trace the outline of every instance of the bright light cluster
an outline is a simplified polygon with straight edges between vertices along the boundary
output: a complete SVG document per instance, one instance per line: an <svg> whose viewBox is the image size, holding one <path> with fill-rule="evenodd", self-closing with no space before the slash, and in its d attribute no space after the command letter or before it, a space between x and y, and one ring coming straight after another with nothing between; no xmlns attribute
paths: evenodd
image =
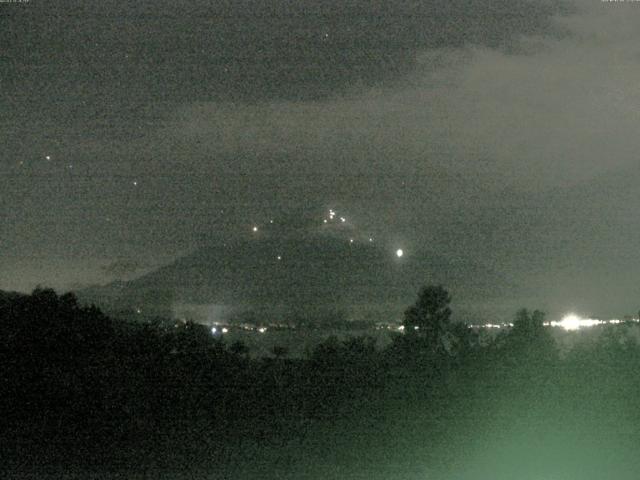
<svg viewBox="0 0 640 480"><path fill-rule="evenodd" d="M328 216L325 216L322 220L323 224L325 225L336 222L339 223L347 224L347 218L343 216L339 216L334 209L328 209ZM259 224L253 224L249 226L252 233L255 234L254 238L260 238L258 234L261 230L262 226ZM403 249L399 248L395 251L395 256L398 258L404 257L405 253ZM357 245L357 239L353 237L348 239L349 244L353 245ZM372 236L362 238L364 242L365 238L370 243L374 243L374 237ZM280 262L283 258L282 254L277 254L276 259ZM267 223L272 224L275 223L274 219L269 219ZM225 212L222 209L221 213Z"/></svg>
<svg viewBox="0 0 640 480"><path fill-rule="evenodd" d="M579 328L591 327L605 323L612 323L612 321L608 322L596 319L582 318L575 314L567 314L562 320L549 322L549 325L555 327L560 327L568 331L573 331L581 329Z"/></svg>
<svg viewBox="0 0 640 480"><path fill-rule="evenodd" d="M327 223L334 220L335 219L337 215L334 209L329 209L329 216L327 220L327 218L323 219L323 223ZM341 223L346 223L346 218L340 215L339 219Z"/></svg>
<svg viewBox="0 0 640 480"><path fill-rule="evenodd" d="M561 328L567 331L576 331L584 328L588 328L600 325L614 325L622 323L624 322L619 319L604 320L589 318L583 318L571 312L558 321L546 321L543 325L547 327L556 327ZM469 326L472 328L479 328L494 329L509 328L513 327L513 323L508 323L496 324L488 323L486 324L473 324ZM630 318L626 321L639 323L640 319L636 318Z"/></svg>

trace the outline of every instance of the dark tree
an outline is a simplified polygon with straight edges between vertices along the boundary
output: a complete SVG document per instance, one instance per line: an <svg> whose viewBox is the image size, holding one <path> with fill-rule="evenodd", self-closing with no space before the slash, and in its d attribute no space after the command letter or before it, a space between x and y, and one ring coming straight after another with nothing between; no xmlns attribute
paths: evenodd
<svg viewBox="0 0 640 480"><path fill-rule="evenodd" d="M508 353L516 354L521 357L524 355L530 360L534 361L545 360L545 361L554 359L557 355L557 351L555 342L548 328L544 327L544 322L545 316L544 312L537 310L531 312L524 308L516 313L513 324L513 328L497 342L507 349Z"/></svg>
<svg viewBox="0 0 640 480"><path fill-rule="evenodd" d="M203 325L190 321L188 321L177 330L174 341L175 343L174 347L178 352L191 354L195 352L203 352L208 350L213 347L214 341L208 328Z"/></svg>
<svg viewBox="0 0 640 480"><path fill-rule="evenodd" d="M514 320L512 333L519 336L533 338L538 336L543 332L544 326L545 313L537 309L530 313L525 307L517 312Z"/></svg>
<svg viewBox="0 0 640 480"><path fill-rule="evenodd" d="M460 358L471 355L472 353L477 352L480 345L480 341L479 334L469 327L466 323L455 322L450 325L449 332L446 338L445 346L450 354Z"/></svg>
<svg viewBox="0 0 640 480"><path fill-rule="evenodd" d="M449 331L451 311L449 305L451 301L451 297L447 290L441 286L425 286L420 291L416 303L405 311L404 325L405 333L411 335L421 338L431 351L441 351L445 346L443 342Z"/></svg>
<svg viewBox="0 0 640 480"><path fill-rule="evenodd" d="M313 350L311 357L312 362L317 365L330 365L336 362L341 352L341 343L335 335L331 335L322 342L317 345Z"/></svg>
<svg viewBox="0 0 640 480"><path fill-rule="evenodd" d="M249 349L246 344L242 341L240 340L236 340L230 345L229 350L234 354L240 356L244 356L248 355L249 351Z"/></svg>
<svg viewBox="0 0 640 480"><path fill-rule="evenodd" d="M288 353L288 349L285 347L277 345L273 347L271 351L275 358L277 359L281 359L285 357Z"/></svg>
<svg viewBox="0 0 640 480"><path fill-rule="evenodd" d="M350 337L343 341L343 347L347 356L353 358L369 358L375 355L376 351L376 343L375 338L359 336L361 337Z"/></svg>

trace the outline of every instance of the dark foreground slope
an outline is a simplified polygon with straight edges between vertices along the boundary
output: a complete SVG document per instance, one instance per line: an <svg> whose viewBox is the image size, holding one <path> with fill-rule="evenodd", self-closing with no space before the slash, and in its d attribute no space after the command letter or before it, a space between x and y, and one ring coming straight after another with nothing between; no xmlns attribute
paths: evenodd
<svg viewBox="0 0 640 480"><path fill-rule="evenodd" d="M101 478L310 479L540 479L634 479L640 466L640 377L640 348L628 338L625 326L606 331L594 342L577 346L567 358L559 359L544 334L508 334L481 348L472 337L458 332L462 341L454 356L432 353L419 338L401 337L386 351L377 351L367 339L330 340L318 347L307 360L289 360L282 356L252 361L241 348L212 339L206 330L192 324L173 330L124 323L107 318L95 309L79 307L71 294L60 297L45 289L30 296L2 297L0 304L0 423L3 478Z"/></svg>

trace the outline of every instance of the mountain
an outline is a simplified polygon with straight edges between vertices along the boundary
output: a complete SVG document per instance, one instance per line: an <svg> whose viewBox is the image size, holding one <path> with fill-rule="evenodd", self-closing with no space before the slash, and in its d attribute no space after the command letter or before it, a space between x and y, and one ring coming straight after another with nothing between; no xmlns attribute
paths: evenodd
<svg viewBox="0 0 640 480"><path fill-rule="evenodd" d="M396 313L395 318L413 301L420 286L431 283L442 284L451 290L455 297L470 300L494 295L507 286L505 279L483 267L458 259L444 258L424 247L398 257L396 250L383 242L360 236L345 227L344 229L295 229L289 234L277 229L254 232L202 248L138 279L87 289L78 293L81 300L94 302L107 310L139 310L164 315L174 311L177 304L225 306L235 311L253 311L272 319L314 317L318 319L335 316L381 320L380 316Z"/></svg>

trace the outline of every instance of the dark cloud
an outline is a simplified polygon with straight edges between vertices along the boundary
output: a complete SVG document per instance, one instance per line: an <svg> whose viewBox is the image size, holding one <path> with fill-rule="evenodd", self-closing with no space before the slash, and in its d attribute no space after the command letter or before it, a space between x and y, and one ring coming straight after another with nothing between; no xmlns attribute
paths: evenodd
<svg viewBox="0 0 640 480"><path fill-rule="evenodd" d="M562 4L549 1L443 0L421 1L329 1L274 1L184 2L148 1L126 2L104 1L32 2L22 5L3 5L0 20L0 42L2 49L3 90L15 112L23 111L26 105L51 111L70 119L77 115L109 124L114 112L128 119L153 119L163 103L210 100L319 99L364 85L379 84L394 80L414 67L417 52L430 48L453 47L475 44L504 49L514 45L523 34L560 35L560 29L553 23L553 16L567 9Z"/></svg>
<svg viewBox="0 0 640 480"><path fill-rule="evenodd" d="M331 207L344 210L357 226L411 251L424 246L448 258L462 258L507 275L532 299L509 297L509 310L526 304L560 312L573 300L598 312L635 312L633 283L634 251L640 226L634 221L638 114L637 8L582 0L577 14L561 3L528 1L270 2L84 2L31 3L0 5L1 82L0 177L0 284L27 286L50 281L94 283L105 279L102 267L120 258L134 258L147 265L162 264L211 241L245 234L252 223L290 216L304 223L304 215Z"/></svg>

